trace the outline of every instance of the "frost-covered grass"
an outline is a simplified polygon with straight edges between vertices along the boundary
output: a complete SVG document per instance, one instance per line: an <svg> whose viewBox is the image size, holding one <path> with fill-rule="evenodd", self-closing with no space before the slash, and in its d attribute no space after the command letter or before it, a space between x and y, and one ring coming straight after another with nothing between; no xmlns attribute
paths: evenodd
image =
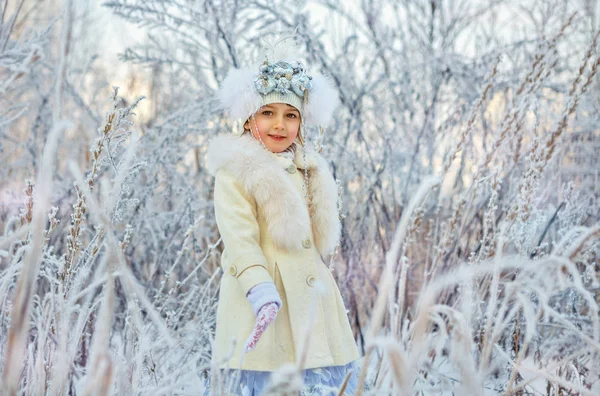
<svg viewBox="0 0 600 396"><path fill-rule="evenodd" d="M88 44L86 7L74 1L53 2L29 1L0 2L0 372L4 394L199 394L211 375L214 394L230 378L211 368L211 350L218 294L220 241L212 213L212 182L202 163L208 140L217 133L238 127L225 121L214 101L214 89L228 68L256 58L263 25L295 29L308 62L333 78L343 100L334 124L324 133L308 131L329 159L340 186L343 243L329 263L344 296L362 357L361 394L600 394L600 279L600 204L598 148L600 141L599 28L588 6L566 1L461 3L459 13L446 2L312 2L306 10L283 1L229 2L108 1L105 5L127 21L152 28L152 39L123 53L123 61L151 66L153 75L146 97L137 99L124 88L125 100L106 87L108 71L95 64L94 47ZM269 394L297 394L301 362L276 373ZM509 35L497 21L516 9L525 10ZM315 9L327 9L328 26L309 17ZM139 118L134 112L150 100L154 111Z"/></svg>

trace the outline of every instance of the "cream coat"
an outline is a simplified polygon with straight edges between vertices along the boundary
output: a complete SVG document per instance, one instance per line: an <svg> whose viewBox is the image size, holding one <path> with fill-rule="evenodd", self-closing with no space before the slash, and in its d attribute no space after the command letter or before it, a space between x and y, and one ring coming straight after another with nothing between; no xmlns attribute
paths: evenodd
<svg viewBox="0 0 600 396"><path fill-rule="evenodd" d="M308 350L304 368L344 365L359 357L342 298L333 278L323 261L337 246L340 236L340 226L337 207L337 187L324 159L313 151L306 154L313 206L310 215L302 189L304 163L300 147L294 159L281 157L269 152L250 136L223 135L213 139L209 147L207 159L209 171L215 176L214 204L217 223L224 243L222 258L223 276L220 289L214 355L220 366L252 370L271 371L278 369L282 364L296 361L309 333ZM255 316L245 295L254 285L273 280L282 299L283 305L274 323L269 326L255 349L244 356L240 366L243 345L254 327Z"/></svg>

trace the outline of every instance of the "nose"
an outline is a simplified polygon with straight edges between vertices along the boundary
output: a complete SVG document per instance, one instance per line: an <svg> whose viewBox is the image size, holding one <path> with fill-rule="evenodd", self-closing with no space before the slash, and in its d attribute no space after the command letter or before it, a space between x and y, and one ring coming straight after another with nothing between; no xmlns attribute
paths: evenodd
<svg viewBox="0 0 600 396"><path fill-rule="evenodd" d="M284 130L284 126L283 117L284 116L280 115L275 118L275 122L273 126L273 129L281 131Z"/></svg>

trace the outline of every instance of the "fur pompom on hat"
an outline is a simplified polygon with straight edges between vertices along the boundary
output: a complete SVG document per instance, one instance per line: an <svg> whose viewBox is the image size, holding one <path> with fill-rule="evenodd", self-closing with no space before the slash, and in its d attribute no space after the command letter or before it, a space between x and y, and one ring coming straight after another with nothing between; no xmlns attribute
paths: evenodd
<svg viewBox="0 0 600 396"><path fill-rule="evenodd" d="M236 119L247 118L263 105L261 96L255 91L254 82L256 72L250 69L241 69L232 68L224 79L218 92L218 98L222 106L227 112L230 117Z"/></svg>
<svg viewBox="0 0 600 396"><path fill-rule="evenodd" d="M330 79L318 73L312 74L307 73L300 61L287 58L271 62L267 60L257 68L231 69L222 83L218 93L222 108L226 110L230 118L246 120L262 106L272 103L286 103L298 109L305 124L310 125L326 126L330 123L333 113L339 102L338 94Z"/></svg>

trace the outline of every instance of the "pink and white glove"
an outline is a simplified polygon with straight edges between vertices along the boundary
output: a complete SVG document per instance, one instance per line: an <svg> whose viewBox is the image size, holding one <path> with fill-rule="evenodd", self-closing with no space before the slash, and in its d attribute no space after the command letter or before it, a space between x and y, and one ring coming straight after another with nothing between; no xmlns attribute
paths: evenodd
<svg viewBox="0 0 600 396"><path fill-rule="evenodd" d="M252 332L245 345L245 351L247 352L254 349L268 325L274 321L278 312L282 305L281 299L273 282L264 282L253 287L249 292L247 297L256 316L256 323Z"/></svg>
<svg viewBox="0 0 600 396"><path fill-rule="evenodd" d="M269 324L275 321L276 316L279 309L278 305L273 302L264 305L260 310L256 319L256 323L254 328L251 334L247 340L245 346L245 352L249 352L255 348L262 335L266 330Z"/></svg>

